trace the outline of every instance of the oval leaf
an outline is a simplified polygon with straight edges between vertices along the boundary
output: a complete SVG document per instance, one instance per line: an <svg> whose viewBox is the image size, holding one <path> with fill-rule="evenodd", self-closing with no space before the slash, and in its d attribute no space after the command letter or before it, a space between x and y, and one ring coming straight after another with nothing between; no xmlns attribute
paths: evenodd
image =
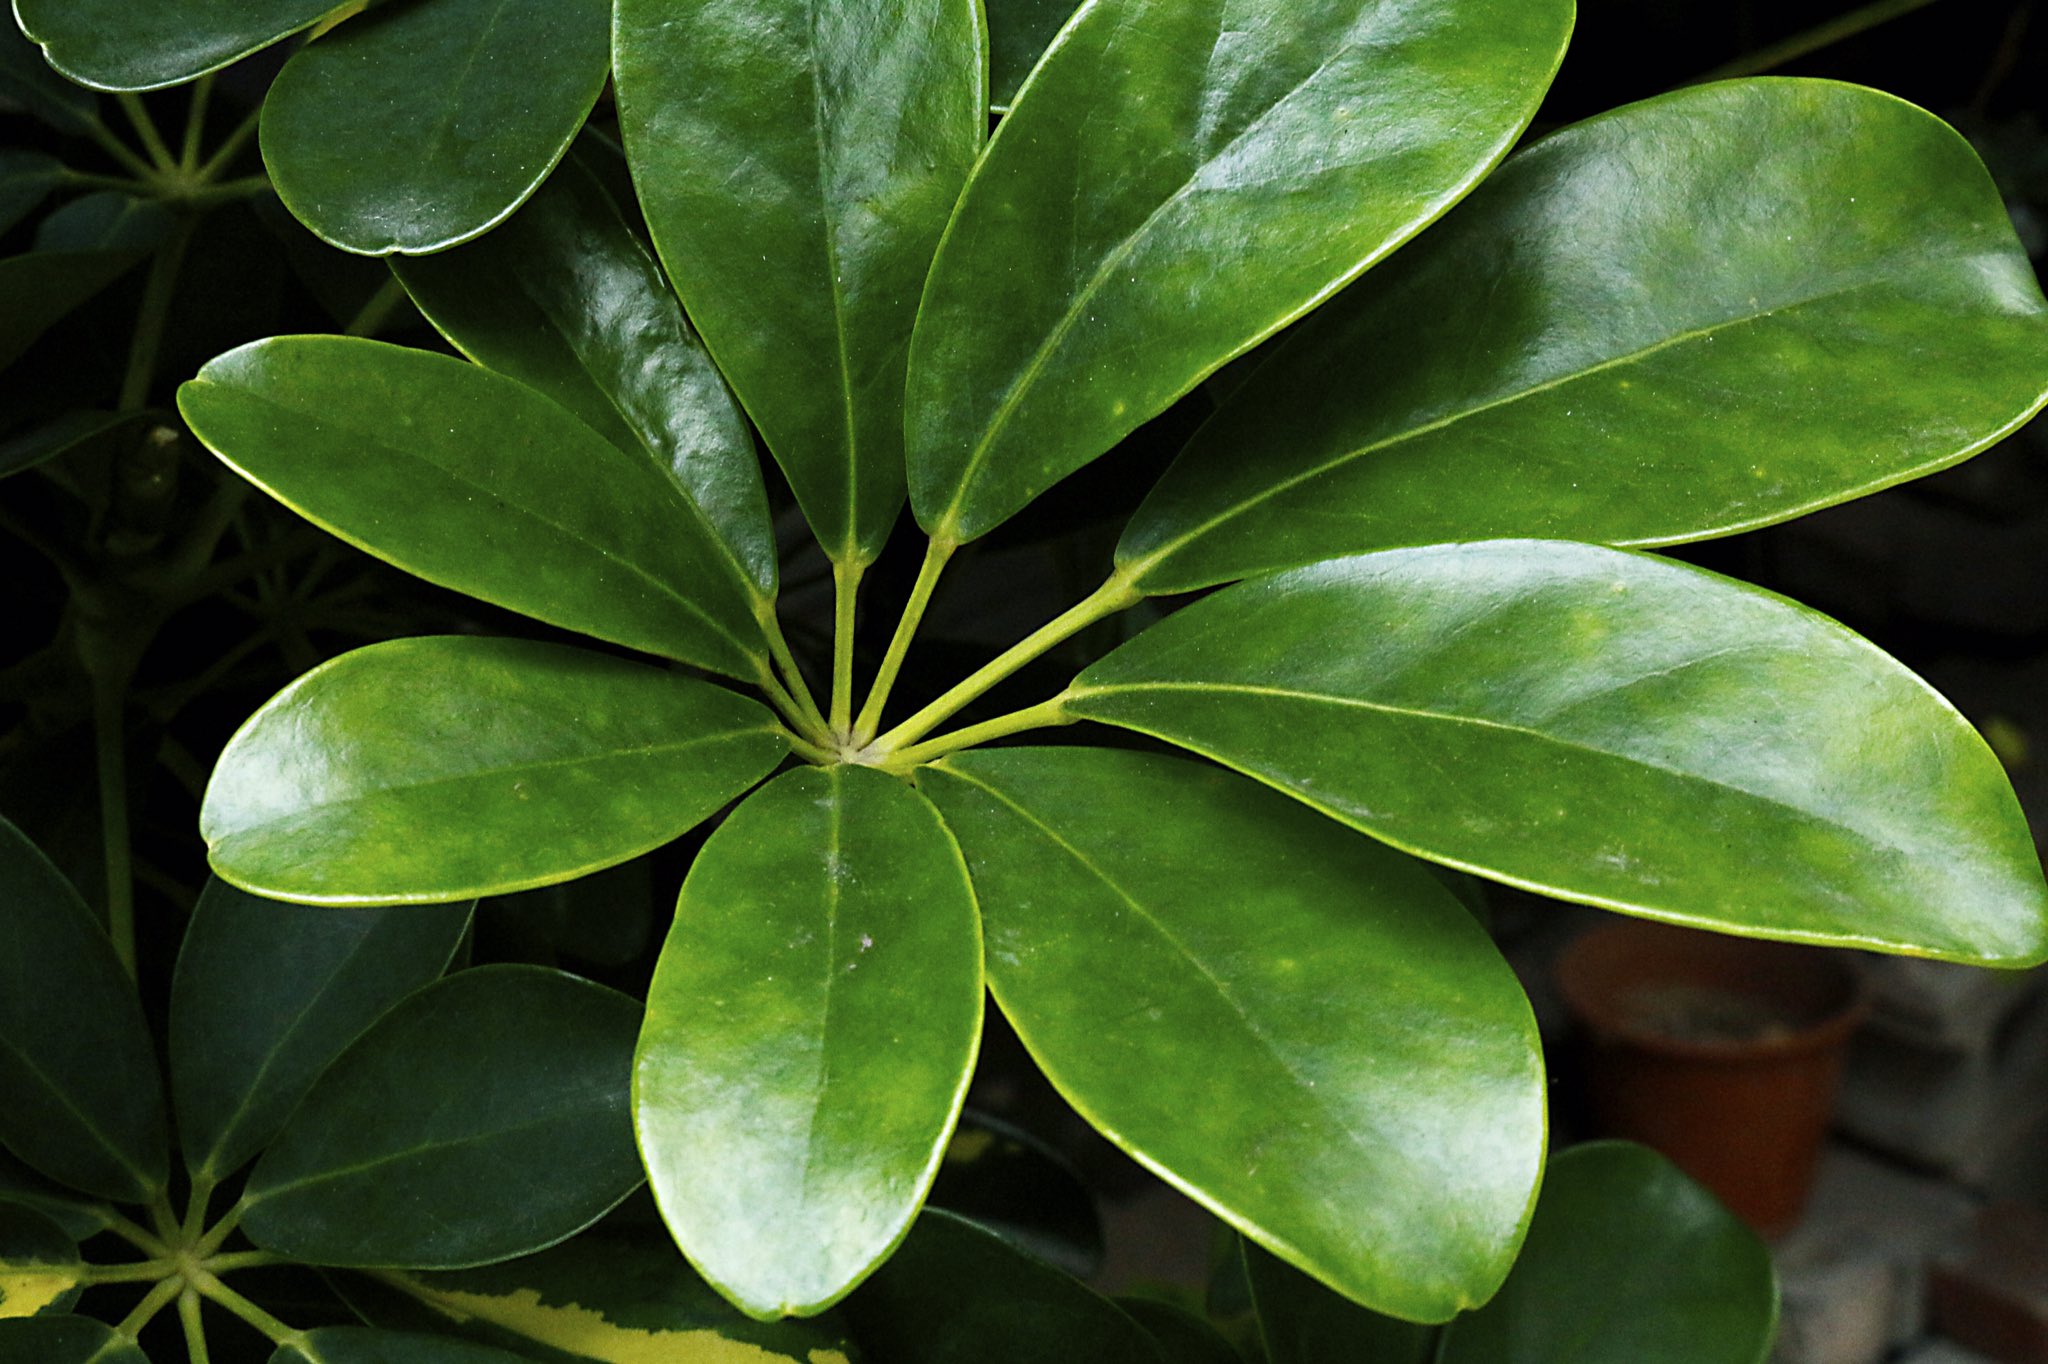
<svg viewBox="0 0 2048 1364"><path fill-rule="evenodd" d="M1116 1304L1142 1326L1160 1346L1164 1356L1178 1364L1243 1364L1243 1357L1237 1353L1210 1323L1188 1311L1159 1300L1141 1297L1124 1296L1116 1299Z"/></svg>
<svg viewBox="0 0 2048 1364"><path fill-rule="evenodd" d="M521 1357L494 1348L438 1336L387 1331L367 1327L341 1326L319 1328L303 1333L299 1343L282 1345L271 1355L270 1364L526 1364Z"/></svg>
<svg viewBox="0 0 2048 1364"><path fill-rule="evenodd" d="M507 1259L547 1247L588 1226L642 1182L628 1114L632 1045L641 1010L631 999L573 976L530 966L491 966L464 971L418 991L383 1016L325 1072L255 1168L243 1199L245 1233L262 1248L319 1265L458 1268Z"/></svg>
<svg viewBox="0 0 2048 1364"><path fill-rule="evenodd" d="M97 101L92 94L54 72L41 49L21 32L18 23L0 22L0 96L18 103L27 112L55 128L68 133L85 134L98 122ZM64 9L62 0L46 1L53 10Z"/></svg>
<svg viewBox="0 0 2048 1364"><path fill-rule="evenodd" d="M143 251L43 251L0 259L0 296L8 301L0 313L0 369L11 364L27 351L42 334L145 258Z"/></svg>
<svg viewBox="0 0 2048 1364"><path fill-rule="evenodd" d="M1216 414L1143 506L1118 549L1120 565L1152 592L1178 592L1277 567L1402 545L1528 534L1642 546L1694 540L1786 519L1951 465L2004 436L2038 408L2048 387L2048 310L1995 188L1967 142L1937 119L1886 94L1819 81L1767 80L1687 89L1566 129L1511 160L1435 231L1307 324Z"/></svg>
<svg viewBox="0 0 2048 1364"><path fill-rule="evenodd" d="M2016 966L2048 958L2048 891L2027 825L1998 761L1965 721L1902 666L1835 623L1779 597L1652 556L1562 542L1504 541L1386 551L1245 583L1197 603L1112 653L1077 679L1070 712L1154 734L1237 767L1343 821L1414 853L1540 892L1648 917L1742 934Z"/></svg>
<svg viewBox="0 0 2048 1364"><path fill-rule="evenodd" d="M79 1316L59 1316L0 1320L0 1364L150 1364L147 1358L133 1343L99 1321Z"/></svg>
<svg viewBox="0 0 2048 1364"><path fill-rule="evenodd" d="M214 771L201 812L201 830L219 874L259 894L323 904L437 903L562 881L632 858L683 833L766 775L789 749L766 707L708 683L580 649L511 639L444 637L392 641L353 651L306 674L265 705L231 740Z"/></svg>
<svg viewBox="0 0 2048 1364"><path fill-rule="evenodd" d="M37 1317L65 1313L81 1292L82 1262L76 1242L53 1219L25 1206L0 1203L0 1319Z"/></svg>
<svg viewBox="0 0 2048 1364"><path fill-rule="evenodd" d="M14 12L27 36L44 47L50 65L79 84L106 90L139 91L174 85L218 69L306 27L341 5L341 0L236 0L232 3L193 3L189 0L16 0Z"/></svg>
<svg viewBox="0 0 2048 1364"><path fill-rule="evenodd" d="M0 1204L18 1205L38 1212L59 1226L72 1240L81 1242L106 1229L113 1210L62 1189L39 1176L0 1147Z"/></svg>
<svg viewBox="0 0 2048 1364"><path fill-rule="evenodd" d="M1026 1251L1079 1278L1089 1278L1101 1269L1105 1251L1103 1221L1091 1192L1072 1163L1055 1148L1024 1129L971 1109L964 1111L929 1194L929 1202L992 1230Z"/></svg>
<svg viewBox="0 0 2048 1364"><path fill-rule="evenodd" d="M1505 153L1532 115L1559 61L1572 20L1572 0L1447 0L1421 7L1368 0L1094 0L1064 31L1025 86L969 182L932 267L911 348L906 415L911 495L921 526L943 541L974 539L1160 411L1220 365L1311 308L1445 211Z"/></svg>
<svg viewBox="0 0 2048 1364"><path fill-rule="evenodd" d="M610 71L606 0L555 0L539 5L498 0L433 0L373 8L298 51L279 74L264 102L260 140L264 159L280 199L314 233L337 247L364 254L432 252L488 231L527 199L559 161L592 109Z"/></svg>
<svg viewBox="0 0 2048 1364"><path fill-rule="evenodd" d="M684 303L766 439L824 548L839 562L871 562L888 536L903 501L903 391L905 354L925 270L984 135L982 24L973 0L711 0L679 7L668 0L618 0L615 37L621 129L655 242Z"/></svg>
<svg viewBox="0 0 2048 1364"><path fill-rule="evenodd" d="M392 268L427 318L468 357L551 397L621 448L668 471L709 521L760 594L772 596L776 587L776 549L752 435L729 391L687 323L658 267L582 154L574 156L500 229L462 247L432 256L394 259Z"/></svg>
<svg viewBox="0 0 2048 1364"><path fill-rule="evenodd" d="M0 819L0 1096L0 1144L43 1175L76 1189L118 1201L143 1203L164 1186L168 1164L165 1114L155 1053L134 988L93 914L55 866L9 822Z"/></svg>
<svg viewBox="0 0 2048 1364"><path fill-rule="evenodd" d="M1155 1340L1124 1311L1063 1273L1015 1249L993 1233L939 1210L922 1213L906 1242L846 1304L845 1308L868 1355L891 1364L1045 1364L1049 1361L1116 1361L1120 1364L1167 1364Z"/></svg>
<svg viewBox="0 0 2048 1364"><path fill-rule="evenodd" d="M1006 113L1023 83L1060 30L1074 15L1078 0L986 0L990 78L989 100L993 110Z"/></svg>
<svg viewBox="0 0 2048 1364"><path fill-rule="evenodd" d="M556 625L752 681L766 670L754 596L709 526L669 474L640 455L624 452L524 384L442 355L346 337L287 337L252 343L211 361L179 391L179 408L199 438L246 478L325 529L412 573Z"/></svg>
<svg viewBox="0 0 2048 1364"><path fill-rule="evenodd" d="M641 1150L663 1216L689 1260L736 1305L757 1318L814 1313L838 1300L904 1237L932 1181L970 1080L982 1022L981 947L973 893L958 851L932 807L901 781L868 768L792 769L745 801L709 839L690 870L653 982L636 1060L635 1115Z"/></svg>
<svg viewBox="0 0 2048 1364"><path fill-rule="evenodd" d="M828 1321L755 1322L742 1316L686 1266L662 1232L613 1232L602 1226L544 1252L490 1267L463 1271L379 1274L374 1283L347 1281L342 1288L351 1305L375 1324L450 1331L533 1358L570 1364L592 1359L605 1364L766 1364L785 1359L810 1364L849 1364L852 1347Z"/></svg>
<svg viewBox="0 0 2048 1364"><path fill-rule="evenodd" d="M955 755L919 777L963 847L985 915L991 990L1037 1062L1064 1096L1111 1140L1262 1244L1358 1301L1417 1319L1442 1320L1492 1294L1514 1257L1540 1170L1545 1134L1543 1069L1532 1016L1513 975L1473 920L1421 866L1232 774L1162 755L1084 748L1020 748Z"/></svg>
<svg viewBox="0 0 2048 1364"><path fill-rule="evenodd" d="M1484 1308L1449 1328L1440 1364L1636 1364L1652 1359L1678 1364L1760 1364L1770 1349L1777 1318L1777 1285L1769 1253L1752 1232L1663 1158L1642 1147L1608 1141L1561 1152L1551 1164L1523 1252L1501 1292Z"/></svg>
<svg viewBox="0 0 2048 1364"><path fill-rule="evenodd" d="M0 232L6 231L32 212L56 186L65 181L66 171L61 161L44 153L19 149L0 149Z"/></svg>
<svg viewBox="0 0 2048 1364"><path fill-rule="evenodd" d="M181 1147L194 1176L216 1182L257 1156L330 1063L386 1009L445 970L470 921L470 903L385 910L316 908L262 899L214 878L201 893L171 980L169 1054Z"/></svg>
<svg viewBox="0 0 2048 1364"><path fill-rule="evenodd" d="M62 413L35 427L0 442L0 479L23 472L124 427L142 422L165 420L162 415L147 410L121 413L74 410Z"/></svg>

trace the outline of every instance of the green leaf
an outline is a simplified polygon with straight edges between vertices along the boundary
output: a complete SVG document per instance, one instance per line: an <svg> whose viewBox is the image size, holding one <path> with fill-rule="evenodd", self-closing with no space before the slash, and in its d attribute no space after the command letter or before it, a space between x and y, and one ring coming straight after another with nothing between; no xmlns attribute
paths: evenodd
<svg viewBox="0 0 2048 1364"><path fill-rule="evenodd" d="M396 1332L356 1326L329 1326L304 1332L301 1344L283 1344L270 1356L270 1364L525 1364L521 1357L494 1348L438 1336Z"/></svg>
<svg viewBox="0 0 2048 1364"><path fill-rule="evenodd" d="M106 1228L109 1209L94 1204L47 1181L0 1148L0 1203L17 1205L35 1210L54 1222L74 1241L83 1241Z"/></svg>
<svg viewBox="0 0 2048 1364"><path fill-rule="evenodd" d="M1064 1154L1026 1130L971 1108L964 1110L929 1194L930 1204L970 1219L1077 1278L1089 1278L1101 1269L1105 1250L1102 1220L1089 1187Z"/></svg>
<svg viewBox="0 0 2048 1364"><path fill-rule="evenodd" d="M1075 13L1077 0L986 0L990 73L989 103L994 111L1007 112L1022 84L1059 31Z"/></svg>
<svg viewBox="0 0 2048 1364"><path fill-rule="evenodd" d="M322 904L440 903L561 881L629 859L679 836L766 775L789 750L770 713L758 703L705 682L581 649L510 639L432 637L388 642L353 651L306 674L259 710L229 742L213 774L201 812L201 830L220 875L258 894Z"/></svg>
<svg viewBox="0 0 2048 1364"><path fill-rule="evenodd" d="M1138 730L1212 756L1402 849L1539 892L1656 919L1760 937L1862 947L1985 964L2026 965L2048 957L2048 893L2029 831L1999 762L1967 723L1907 670L1842 627L1785 599L1652 556L1562 542L1499 541L1387 551L1248 582L1194 604L1112 653L1077 679L1068 711Z"/></svg>
<svg viewBox="0 0 2048 1364"><path fill-rule="evenodd" d="M82 252L105 251L146 253L155 249L170 235L175 222L170 212L162 203L120 191L108 190L85 195L64 205L38 224L33 244L38 252Z"/></svg>
<svg viewBox="0 0 2048 1364"><path fill-rule="evenodd" d="M0 819L0 1096L0 1144L43 1175L78 1190L123 1202L145 1202L164 1185L167 1171L166 1130L161 1083L148 1030L131 981L94 916L56 867L10 823Z"/></svg>
<svg viewBox="0 0 2048 1364"><path fill-rule="evenodd" d="M527 199L559 161L591 111L609 73L608 6L604 0L552 0L544 5L497 0L433 0L373 8L298 51L279 74L265 100L260 138L264 160L281 201L314 233L337 247L362 254L417 253L442 250L488 231Z"/></svg>
<svg viewBox="0 0 2048 1364"><path fill-rule="evenodd" d="M628 1113L632 1047L641 1008L622 994L540 967L502 965L464 971L417 991L382 1017L325 1072L256 1166L244 1196L243 1231L262 1248L319 1265L458 1269L527 1254L565 1239L592 1223L642 1182Z"/></svg>
<svg viewBox="0 0 2048 1364"><path fill-rule="evenodd" d="M178 84L221 68L310 25L341 5L341 0L241 0L196 4L189 0L16 0L15 13L26 35L44 47L50 65L79 84L106 90L142 91Z"/></svg>
<svg viewBox="0 0 2048 1364"><path fill-rule="evenodd" d="M162 419L161 414L145 411L120 413L76 410L63 413L33 428L0 442L0 478L23 472L64 454L110 432L134 423Z"/></svg>
<svg viewBox="0 0 2048 1364"><path fill-rule="evenodd" d="M1759 1364L1769 1352L1777 1321L1778 1291L1769 1253L1760 1241L1706 1192L1653 1152L1624 1142L1587 1144L1561 1153L1552 1161L1523 1254L1496 1299L1448 1331L1440 1364L1637 1364L1650 1359L1678 1364Z"/></svg>
<svg viewBox="0 0 2048 1364"><path fill-rule="evenodd" d="M762 596L775 594L777 553L752 434L729 391L691 330L659 269L583 155L574 155L503 227L467 245L434 256L394 258L393 269L427 318L468 357L547 395L624 450L668 470L709 521Z"/></svg>
<svg viewBox="0 0 2048 1364"><path fill-rule="evenodd" d="M66 1313L79 1296L82 1260L75 1240L49 1216L24 1206L0 1202L0 1319L26 1318Z"/></svg>
<svg viewBox="0 0 2048 1364"><path fill-rule="evenodd" d="M1355 1299L1400 1315L1438 1321L1491 1295L1512 1262L1538 1178L1545 1138L1544 1076L1533 1020L1513 974L1472 919L1422 867L1238 776L1164 755L1089 748L1016 748L957 754L919 776L964 849L983 910L991 990L1034 1058L1066 1099L1111 1140L1252 1238Z"/></svg>
<svg viewBox="0 0 2048 1364"><path fill-rule="evenodd" d="M98 119L96 97L53 72L42 50L22 33L17 23L5 22L6 16L0 14L0 97L15 101L33 115L62 132L83 135ZM64 9L64 0L46 0L52 9Z"/></svg>
<svg viewBox="0 0 2048 1364"><path fill-rule="evenodd" d="M1441 1329L1382 1315L1351 1302L1251 1242L1239 1242L1269 1364L1431 1364ZM1561 1356L1557 1364L1573 1356Z"/></svg>
<svg viewBox="0 0 2048 1364"><path fill-rule="evenodd" d="M680 297L777 458L821 543L839 562L870 563L889 534L903 501L903 393L905 354L927 265L982 140L986 119L980 18L972 0L708 0L680 7L669 0L618 0L615 37L620 125L654 240Z"/></svg>
<svg viewBox="0 0 2048 1364"><path fill-rule="evenodd" d="M1572 19L1572 0L1445 0L1422 7L1360 0L1101 0L1084 8L1035 71L970 179L932 267L911 346L906 413L910 491L920 524L937 538L961 541L981 535L1164 408L1216 368L1310 309L1444 212L1505 153L1533 114L1562 54Z"/></svg>
<svg viewBox="0 0 2048 1364"><path fill-rule="evenodd" d="M65 167L56 158L40 152L18 149L0 149L0 233L11 228L34 210L65 177Z"/></svg>
<svg viewBox="0 0 2048 1364"><path fill-rule="evenodd" d="M213 360L179 390L179 408L198 436L237 471L320 526L421 577L567 628L753 681L766 671L755 598L714 533L668 472L609 443L554 403L519 382L445 356L354 338L305 336L257 341Z"/></svg>
<svg viewBox="0 0 2048 1364"><path fill-rule="evenodd" d="M1141 509L1118 549L1119 564L1150 591L1178 592L1269 569L1398 545L1528 535L1646 546L1698 539L1786 519L1951 465L2008 434L2039 408L2048 385L2048 310L1993 184L1967 143L1939 120L1886 94L1819 81L1767 79L1684 90L1571 127L1512 159L1445 223L1291 337L1200 433Z"/></svg>
<svg viewBox="0 0 2048 1364"><path fill-rule="evenodd" d="M811 1364L848 1364L852 1348L830 1320L755 1322L742 1316L688 1268L661 1231L616 1232L600 1227L539 1254L476 1270L378 1275L375 1285L349 1281L342 1288L351 1305L376 1324L449 1331L553 1364L657 1364L766 1364L785 1359Z"/></svg>
<svg viewBox="0 0 2048 1364"><path fill-rule="evenodd" d="M923 1212L903 1246L844 1305L865 1351L874 1359L895 1364L1046 1364L1050 1361L1110 1361L1120 1364L1167 1364L1167 1357L1145 1330L1125 1312L1069 1276L1017 1250L991 1232L942 1211Z"/></svg>
<svg viewBox="0 0 2048 1364"><path fill-rule="evenodd" d="M984 1010L979 927L965 867L936 811L900 780L864 767L792 769L753 795L712 835L692 866L653 980L636 1060L635 1115L641 1151L664 1219L689 1260L730 1300L756 1318L812 1314L837 1301L904 1237L932 1181L971 1077Z"/></svg>
<svg viewBox="0 0 2048 1364"><path fill-rule="evenodd" d="M147 1358L133 1343L99 1321L80 1316L50 1317L0 1320L0 1364L150 1364Z"/></svg>
<svg viewBox="0 0 2048 1364"><path fill-rule="evenodd" d="M0 312L0 369L11 364L29 349L43 333L141 261L145 253L129 251L54 251L0 258L0 294L8 303Z"/></svg>
<svg viewBox="0 0 2048 1364"><path fill-rule="evenodd" d="M1190 1312L1165 1302L1150 1298L1126 1296L1115 1300L1117 1305L1143 1327L1159 1345L1165 1358L1180 1364L1243 1364L1242 1358L1210 1323Z"/></svg>
<svg viewBox="0 0 2048 1364"><path fill-rule="evenodd" d="M328 1065L390 1006L443 973L469 923L471 904L381 910L317 908L260 899L215 878L202 892L186 933L171 984L170 1065L181 1147L188 1165L198 1176L217 1181L256 1157Z"/></svg>

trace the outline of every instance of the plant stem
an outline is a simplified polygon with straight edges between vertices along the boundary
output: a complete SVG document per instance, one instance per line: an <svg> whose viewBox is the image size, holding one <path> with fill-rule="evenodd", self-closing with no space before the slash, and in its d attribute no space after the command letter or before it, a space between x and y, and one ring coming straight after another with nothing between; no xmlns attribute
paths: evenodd
<svg viewBox="0 0 2048 1364"><path fill-rule="evenodd" d="M1116 572L1089 596L988 663L875 742L890 753L909 746L991 688L1037 658L1095 622L1133 606L1145 595L1134 586L1131 578Z"/></svg>
<svg viewBox="0 0 2048 1364"><path fill-rule="evenodd" d="M180 1224L164 1190L160 1188L153 1196L148 1208L151 1221L161 1238L169 1245L179 1244L182 1238Z"/></svg>
<svg viewBox="0 0 2048 1364"><path fill-rule="evenodd" d="M880 765L890 771L905 772L918 765L934 761L952 752L1030 729L1070 724L1074 718L1065 713L1066 692L1044 702L962 728L928 741L891 751Z"/></svg>
<svg viewBox="0 0 2048 1364"><path fill-rule="evenodd" d="M763 603L759 611L759 620L777 669L787 684L785 694L795 706L797 717L810 732L821 738L830 734L831 730L815 701L808 684L791 651L771 603Z"/></svg>
<svg viewBox="0 0 2048 1364"><path fill-rule="evenodd" d="M229 135L208 160L199 167L198 178L209 181L216 179L258 130L262 107L259 103Z"/></svg>
<svg viewBox="0 0 2048 1364"><path fill-rule="evenodd" d="M193 172L198 168L206 116L216 77L211 73L199 78L192 88L179 164L184 171Z"/></svg>
<svg viewBox="0 0 2048 1364"><path fill-rule="evenodd" d="M146 180L153 179L158 169L136 154L123 143L95 116L84 124L88 135L115 160L137 176Z"/></svg>
<svg viewBox="0 0 2048 1364"><path fill-rule="evenodd" d="M157 358L169 316L178 276L196 225L196 218L184 213L153 262L145 288L119 398L119 412L139 411L146 406Z"/></svg>
<svg viewBox="0 0 2048 1364"><path fill-rule="evenodd" d="M114 1329L119 1334L133 1341L144 1326L183 1291L185 1286L182 1278L174 1276L158 1283Z"/></svg>
<svg viewBox="0 0 2048 1364"><path fill-rule="evenodd" d="M346 326L344 334L351 337L367 338L375 336L389 320L392 313L406 296L402 284L394 274L383 283L364 304Z"/></svg>
<svg viewBox="0 0 2048 1364"><path fill-rule="evenodd" d="M828 765L839 761L839 755L831 749L812 742L790 729L784 728L785 736L794 752L808 761L815 763Z"/></svg>
<svg viewBox="0 0 2048 1364"><path fill-rule="evenodd" d="M171 1253L169 1246L161 1239L138 1224L116 1213L109 1212L103 1214L106 1229L152 1257L167 1258Z"/></svg>
<svg viewBox="0 0 2048 1364"><path fill-rule="evenodd" d="M179 1296L178 1307L188 1349L188 1364L210 1364L210 1353L201 1313L201 1301L196 1291L188 1286L183 1288Z"/></svg>
<svg viewBox="0 0 2048 1364"><path fill-rule="evenodd" d="M833 670L830 705L830 728L834 735L844 737L850 734L852 723L853 658L858 588L866 567L864 562L856 558L843 562L837 559L832 562L835 598L835 617L833 643Z"/></svg>
<svg viewBox="0 0 2048 1364"><path fill-rule="evenodd" d="M178 1274L177 1261L167 1258L120 1265L86 1265L81 1273L80 1282L87 1285L95 1285L157 1281Z"/></svg>
<svg viewBox="0 0 2048 1364"><path fill-rule="evenodd" d="M208 1271L218 1274L250 1268L255 1268L292 1263L287 1257L264 1251L248 1251L209 1256L205 1261Z"/></svg>
<svg viewBox="0 0 2048 1364"><path fill-rule="evenodd" d="M940 574L958 547L959 542L934 536L929 542L923 562L902 615L887 648L873 684L853 729L852 742L857 746L864 746L871 742L912 640L929 604Z"/></svg>
<svg viewBox="0 0 2048 1364"><path fill-rule="evenodd" d="M304 1333L294 1330L203 1269L191 1274L191 1287L267 1336L278 1345L297 1345Z"/></svg>
<svg viewBox="0 0 2048 1364"><path fill-rule="evenodd" d="M1932 4L1935 0L1876 0L1864 6L1746 54L1694 78L1688 85L1753 75L1765 72Z"/></svg>
<svg viewBox="0 0 2048 1364"><path fill-rule="evenodd" d="M246 1202L238 1202L210 1229L191 1246L191 1254L200 1258L211 1256L223 1244L238 1225L246 1209Z"/></svg>
<svg viewBox="0 0 2048 1364"><path fill-rule="evenodd" d="M177 163L140 97L132 92L122 92L118 97L118 102L138 135L147 154L158 170L175 170Z"/></svg>
<svg viewBox="0 0 2048 1364"><path fill-rule="evenodd" d="M94 671L91 676L96 754L96 770L103 838L108 930L117 958L132 981L138 977L133 907L133 873L126 783L125 716L126 678L111 678Z"/></svg>
<svg viewBox="0 0 2048 1364"><path fill-rule="evenodd" d="M189 1243L197 1240L205 1228L205 1219L216 1182L210 1174L200 1174L194 1178L181 1231L181 1239Z"/></svg>
<svg viewBox="0 0 2048 1364"><path fill-rule="evenodd" d="M213 185L187 193L179 202L192 209L210 209L227 203L268 193L273 188L268 175L260 173Z"/></svg>

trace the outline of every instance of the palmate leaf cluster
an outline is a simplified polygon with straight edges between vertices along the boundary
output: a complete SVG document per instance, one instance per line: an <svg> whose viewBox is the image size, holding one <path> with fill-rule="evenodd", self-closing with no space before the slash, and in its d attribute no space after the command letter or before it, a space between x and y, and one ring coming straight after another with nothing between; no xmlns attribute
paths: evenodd
<svg viewBox="0 0 2048 1364"><path fill-rule="evenodd" d="M973 1284L1023 1274L1015 1302L1081 1293L921 1207L960 1114L990 993L1051 1081L1096 1128L1237 1228L1272 1355L1282 1316L1478 1360L1565 1305L1588 1239L1544 1220L1643 1207L1603 1244L1696 1230L1728 1281L1695 1294L1703 1359L1753 1359L1768 1336L1768 1270L1641 1153L1606 1147L1546 1160L1544 1066L1527 1000L1490 940L1429 863L1625 913L1751 935L2017 967L2048 959L2048 887L2010 786L1969 725L1893 659L1799 605L1647 551L1786 519L1956 463L2025 422L2048 394L2048 311L1987 175L1952 129L1885 94L1824 81L1755 80L1696 87L1521 142L1570 35L1570 0L1092 0L1022 78L973 0L643 0L523 7L422 0L345 17L292 55L264 111L262 150L285 204L336 246L380 255L459 357L347 337L275 337L219 356L179 392L185 421L232 469L323 528L417 575L600 643L447 636L372 644L306 674L248 720L214 771L201 822L218 875L253 894L352 913L555 885L661 847L728 808L685 878L630 1059L630 1122L662 1222L703 1279L754 1318L848 1310L880 1358L966 1358L1011 1326L977 1312ZM912 714L889 704L922 615L952 557L1204 385L1216 408L1130 520L1098 590ZM320 6L254 5L187 43L106 40L103 3L16 3L57 69L114 89L170 84L333 16ZM758 441L795 498L836 583L832 657L808 676L778 621L779 560ZM987 691L1100 619L1205 591L1025 710L976 715ZM908 507L924 563L873 677L855 677L861 589ZM598 1214L458 1260L296 1242L266 1227L260 1198L245 1229L265 1249L311 1263L450 1270L540 1249ZM1054 1327L1132 1341L1173 1329L1087 1297ZM584 125L609 73L620 141ZM996 742L1088 720L1077 741Z"/></svg>

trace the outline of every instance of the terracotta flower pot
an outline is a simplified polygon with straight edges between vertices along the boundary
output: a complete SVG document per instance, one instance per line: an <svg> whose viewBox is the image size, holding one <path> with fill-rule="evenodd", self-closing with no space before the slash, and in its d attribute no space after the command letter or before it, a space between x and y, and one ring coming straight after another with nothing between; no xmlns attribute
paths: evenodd
<svg viewBox="0 0 2048 1364"><path fill-rule="evenodd" d="M1657 1149L1718 1195L1738 1215L1765 1237L1780 1235L1797 1223L1811 1185L1833 1108L1846 1043L1866 1007L1860 971L1847 953L1704 933L1630 919L1617 919L1581 935L1560 957L1556 975L1564 998L1585 1034L1588 1090L1594 1120L1605 1134L1633 1139Z"/></svg>

